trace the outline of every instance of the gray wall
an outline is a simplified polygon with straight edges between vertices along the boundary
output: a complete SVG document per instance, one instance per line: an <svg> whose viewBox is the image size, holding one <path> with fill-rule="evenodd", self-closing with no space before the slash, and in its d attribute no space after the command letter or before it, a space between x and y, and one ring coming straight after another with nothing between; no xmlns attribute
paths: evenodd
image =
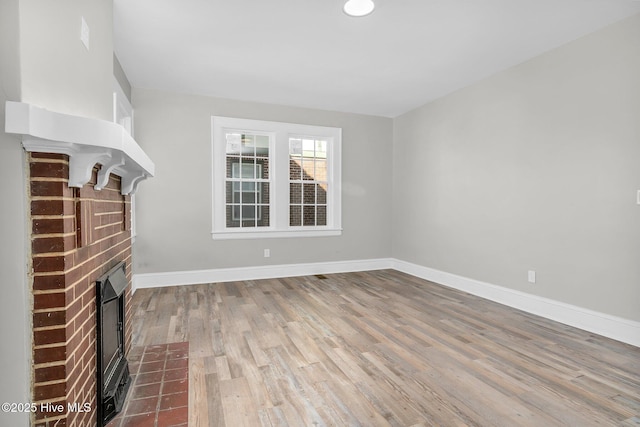
<svg viewBox="0 0 640 427"><path fill-rule="evenodd" d="M20 88L18 40L18 0L1 0L0 5L0 198L0 234L2 241L0 248L0 287L2 294L0 301L0 340L2 347L0 354L0 402L29 402L29 396L31 349L31 302L27 280L27 250L26 224L27 216L23 174L24 168L23 150L17 137L4 133L5 123L5 104L7 100L16 101L20 99ZM21 414L0 412L0 426L27 426L29 422L29 414Z"/></svg>
<svg viewBox="0 0 640 427"><path fill-rule="evenodd" d="M113 118L112 88L113 82L113 20L112 1L96 0L62 0L58 1L38 0L20 0L20 31L21 49L22 101L59 112L109 120ZM81 17L84 17L90 29L90 51L86 49L80 40Z"/></svg>
<svg viewBox="0 0 640 427"><path fill-rule="evenodd" d="M545 297L629 319L640 321L640 206L636 204L636 192L640 187L640 15L636 15L399 117L394 121L393 200L393 256L405 261ZM537 284L527 283L527 270L537 270Z"/></svg>
<svg viewBox="0 0 640 427"><path fill-rule="evenodd" d="M389 204L391 189L392 120L383 118L176 94L133 88L133 103L135 110L135 136L137 141L156 164L156 177L141 183L136 197L137 237L134 246L135 273L163 272L219 268L367 259L390 256L391 240L390 234L391 212ZM338 127L343 129L342 155L343 169L343 235L337 237L270 239L220 241L211 239L211 115L247 118ZM263 258L264 248L271 249L271 258Z"/></svg>

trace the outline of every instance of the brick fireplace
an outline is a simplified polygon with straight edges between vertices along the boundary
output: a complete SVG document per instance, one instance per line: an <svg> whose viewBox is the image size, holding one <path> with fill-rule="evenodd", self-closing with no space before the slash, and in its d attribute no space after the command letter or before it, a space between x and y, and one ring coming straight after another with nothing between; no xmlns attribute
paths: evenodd
<svg viewBox="0 0 640 427"><path fill-rule="evenodd" d="M95 281L117 263L124 260L129 284L125 292L126 308L130 311L131 276L130 196L121 194L121 179L112 174L103 190L94 190L97 179L98 167L93 170L91 180L81 188L70 188L68 184L69 157L63 154L29 153L29 175L32 234L33 301L33 402L38 410L33 416L32 426L92 426L97 424L96 359L96 294ZM132 325L128 321L125 327L125 348L129 350ZM126 319L132 318L127 312Z"/></svg>
<svg viewBox="0 0 640 427"><path fill-rule="evenodd" d="M123 300L125 304L124 348L127 353L131 345L131 251L131 197L140 181L154 175L155 165L122 126L113 122L51 111L31 104L7 101L5 113L5 132L21 135L27 161L27 201L29 205L31 263L28 280L33 298L32 321L31 426L64 426L92 427L98 424L96 280L121 262L125 264Z"/></svg>

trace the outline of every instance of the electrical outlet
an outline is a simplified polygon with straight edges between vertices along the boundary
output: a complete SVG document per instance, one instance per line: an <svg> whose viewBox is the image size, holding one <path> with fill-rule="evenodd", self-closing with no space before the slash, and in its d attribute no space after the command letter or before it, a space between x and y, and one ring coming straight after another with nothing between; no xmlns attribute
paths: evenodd
<svg viewBox="0 0 640 427"><path fill-rule="evenodd" d="M265 258L269 258L270 256L270 249L264 249L264 256Z"/></svg>
<svg viewBox="0 0 640 427"><path fill-rule="evenodd" d="M85 17L81 17L81 26L80 39L88 51L90 49L89 45L90 37L90 30L84 18Z"/></svg>
<svg viewBox="0 0 640 427"><path fill-rule="evenodd" d="M529 270L528 273L528 282L531 283L536 283L536 272L532 270Z"/></svg>

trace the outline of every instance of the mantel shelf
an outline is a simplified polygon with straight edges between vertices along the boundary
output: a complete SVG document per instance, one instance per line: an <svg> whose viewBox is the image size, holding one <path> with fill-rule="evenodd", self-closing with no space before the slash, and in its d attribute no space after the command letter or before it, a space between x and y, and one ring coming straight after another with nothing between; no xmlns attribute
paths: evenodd
<svg viewBox="0 0 640 427"><path fill-rule="evenodd" d="M119 124L103 120L71 115L51 111L26 103L7 101L5 132L22 135L22 143L26 151L33 152L65 154L69 156L69 187L83 187L91 178L92 170L96 163L101 164L95 189L100 190L107 184L110 173L122 177L121 194L134 194L139 182L154 175L156 166L130 135Z"/></svg>

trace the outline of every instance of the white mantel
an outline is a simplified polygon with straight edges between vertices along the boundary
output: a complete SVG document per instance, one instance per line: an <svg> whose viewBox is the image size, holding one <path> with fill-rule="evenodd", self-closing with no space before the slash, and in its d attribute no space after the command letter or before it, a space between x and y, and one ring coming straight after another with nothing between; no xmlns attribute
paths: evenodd
<svg viewBox="0 0 640 427"><path fill-rule="evenodd" d="M110 173L122 177L121 194L133 194L139 182L155 174L155 165L126 130L119 124L103 120L65 114L52 111L26 103L7 101L5 132L22 135L22 143L26 151L63 154L69 155L69 187L83 187L91 178L92 170L96 163L102 164L95 187L99 191L108 183Z"/></svg>

